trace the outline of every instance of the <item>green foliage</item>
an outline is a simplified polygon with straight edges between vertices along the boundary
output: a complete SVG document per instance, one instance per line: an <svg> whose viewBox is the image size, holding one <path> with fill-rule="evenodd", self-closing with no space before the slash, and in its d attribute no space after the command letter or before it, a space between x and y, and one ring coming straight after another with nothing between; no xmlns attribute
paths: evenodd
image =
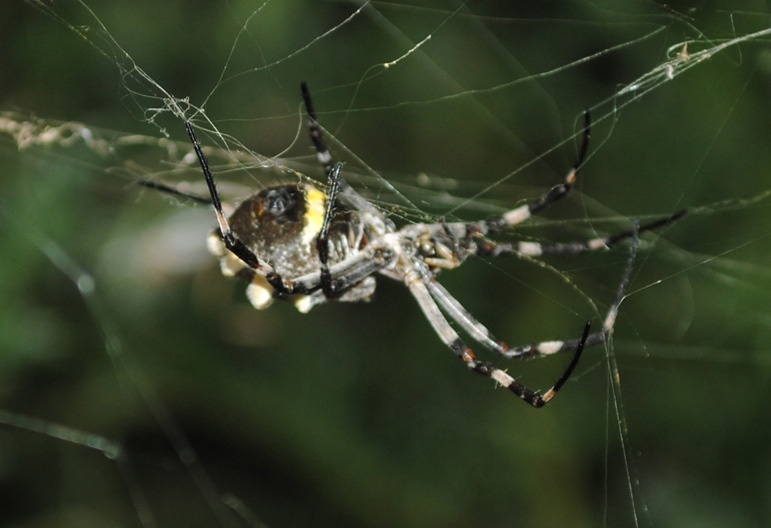
<svg viewBox="0 0 771 528"><path fill-rule="evenodd" d="M628 228L630 217L654 218L688 206L690 215L661 235L646 236L611 349L587 351L575 378L546 410L534 411L465 369L444 349L403 287L382 278L373 304L323 306L304 316L283 303L257 313L245 301L241 283L224 279L203 246L214 219L208 210L134 186L137 176L177 177L140 156L98 156L86 148L18 148L7 136L0 136L4 173L0 181L0 299L0 410L112 439L124 448L119 458L23 426L0 425L0 525L171 526L249 525L252 518L269 526L764 526L771 522L771 439L767 407L771 377L769 199L769 60L768 35L722 51L668 82L665 68L650 93L624 97L623 87L681 53L682 58L768 26L768 15L732 4L737 13L696 9L681 14L652 4L644 14L636 3L556 5L547 14L473 2L419 8L375 3L347 22L357 4L312 2L87 2L122 48L162 87L200 107L217 128L266 158L276 156L318 178L303 127L298 83L309 81L322 124L335 138L333 149L351 171L353 184L401 216L485 217L559 183L574 160L583 109L592 108L595 123L589 157L574 196L520 236L566 240ZM48 3L86 38L26 4L0 6L1 108L58 119L134 134L161 137L159 127L145 122L164 101L115 65L127 65L77 2ZM470 263L440 278L499 337L512 344L578 336L586 319L599 323L620 278L625 250L547 261L556 271L514 259ZM563 370L567 357L511 364L508 371L529 385L547 387ZM84 294L40 245L53 243L95 278L96 291ZM271 183L260 169L233 172L214 165L219 177L256 185ZM181 121L162 113L157 121L174 140L185 141ZM620 385L613 385L612 358L618 361ZM178 433L192 451L175 452ZM213 133L203 143L222 147ZM687 49L668 48L691 38Z"/></svg>

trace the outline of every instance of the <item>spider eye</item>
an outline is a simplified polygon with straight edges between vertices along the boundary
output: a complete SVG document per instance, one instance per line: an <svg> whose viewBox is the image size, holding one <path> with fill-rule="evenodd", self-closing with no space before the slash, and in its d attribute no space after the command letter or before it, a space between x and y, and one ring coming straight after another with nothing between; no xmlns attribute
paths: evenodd
<svg viewBox="0 0 771 528"><path fill-rule="evenodd" d="M268 191L265 197L265 204L264 208L266 212L277 218L286 215L287 211L292 210L295 206L295 198L286 187L281 187L283 188L272 189Z"/></svg>

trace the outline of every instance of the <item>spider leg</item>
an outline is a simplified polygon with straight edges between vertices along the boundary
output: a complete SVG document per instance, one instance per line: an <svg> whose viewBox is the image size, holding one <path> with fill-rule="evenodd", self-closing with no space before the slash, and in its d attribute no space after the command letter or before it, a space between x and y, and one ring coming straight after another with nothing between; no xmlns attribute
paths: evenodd
<svg viewBox="0 0 771 528"><path fill-rule="evenodd" d="M455 322L476 341L491 350L501 355L505 355L509 350L509 346L504 342L498 339L480 322L467 310L433 277L429 277L424 280L431 296L447 316Z"/></svg>
<svg viewBox="0 0 771 528"><path fill-rule="evenodd" d="M496 337L480 322L436 280L432 279L426 285L432 297L441 308L443 312L476 341L491 350L506 358L521 359L550 355L560 352L575 350L583 342L584 347L589 347L601 344L605 341L605 330L589 334L586 339L554 340L532 343L512 348L506 343Z"/></svg>
<svg viewBox="0 0 771 528"><path fill-rule="evenodd" d="M329 279L334 285L334 295L343 297L349 289L361 284L369 277L391 265L394 260L394 253L388 247L378 248L371 246L353 256L328 267ZM322 283L323 279L321 269L318 271L294 278L291 282L297 289L308 293L300 300L295 302L296 308L302 313L306 313L314 306L329 298L328 294L323 291Z"/></svg>
<svg viewBox="0 0 771 528"><path fill-rule="evenodd" d="M485 238L477 241L477 256L493 257L508 254L513 254L531 257L539 257L545 255L576 255L591 251L605 250L626 240L631 239L635 236L635 230L631 229L606 236L583 241L575 241L563 243L551 243L545 244L534 242L498 242ZM637 235L669 225L679 220L687 214L687 210L683 209L667 217L661 218L646 224L640 225L636 231Z"/></svg>
<svg viewBox="0 0 771 528"><path fill-rule="evenodd" d="M316 150L319 163L323 166L326 175L329 179L334 169L333 158L325 143L321 129L317 120L315 111L306 81L301 81L301 89L308 121L307 125L310 134L311 140Z"/></svg>
<svg viewBox="0 0 771 528"><path fill-rule="evenodd" d="M589 145L591 122L589 111L585 113L583 140L577 160L562 184L557 185L539 197L500 215L483 221L463 222L440 222L436 224L422 224L419 228L428 234L441 233L450 244L446 247L448 255L426 259L434 267L451 269L459 266L469 254L488 255L496 250L496 243L486 238L488 234L498 231L506 227L511 227L526 221L534 214L557 202L567 196L575 184L580 169L584 162ZM501 252L506 252L506 246L501 243ZM489 248L489 253L485 253L485 248Z"/></svg>
<svg viewBox="0 0 771 528"><path fill-rule="evenodd" d="M394 253L387 247L379 247L369 246L364 250L349 258L329 266L330 277L335 283L336 290L343 291L355 285L367 277L391 265L394 260ZM292 279L292 283L307 291L313 291L321 288L321 270Z"/></svg>
<svg viewBox="0 0 771 528"><path fill-rule="evenodd" d="M317 152L317 159L323 167L328 180L329 188L327 195L327 202L322 227L316 239L316 248L319 256L320 270L320 278L322 290L327 298L333 298L340 289L332 282L328 264L329 254L329 241L328 234L334 207L341 187L348 187L342 176L342 163L333 163L333 158L325 143L321 129L316 118L316 114L307 84L304 80L301 84L301 90L308 120L307 124L311 140Z"/></svg>
<svg viewBox="0 0 771 528"><path fill-rule="evenodd" d="M212 203L210 198L206 196L202 196L195 194L182 191L165 183L144 179L140 179L135 182L136 185L148 188L174 196L187 199L197 203L208 205Z"/></svg>
<svg viewBox="0 0 771 528"><path fill-rule="evenodd" d="M319 288L319 284L298 284L284 279L275 271L271 265L258 257L236 237L231 228L222 207L221 200L217 191L214 178L199 141L196 136L191 123L186 120L185 127L204 174L211 198L211 202L218 222L220 234L225 247L256 273L263 276L278 295L306 294L311 293Z"/></svg>
<svg viewBox="0 0 771 528"><path fill-rule="evenodd" d="M426 269L421 273L425 284L431 296L447 316L454 321L475 340L487 348L507 358L522 359L555 354L560 352L577 350L579 346L584 347L596 346L604 343L608 335L612 332L617 312L626 292L629 283L638 246L638 237L641 229L635 221L633 229L629 230L628 235L632 240L632 244L623 275L616 294L616 299L606 315L602 330L590 334L584 338L561 341L557 340L547 341L511 348L504 342L498 339L438 282L430 271Z"/></svg>
<svg viewBox="0 0 771 528"><path fill-rule="evenodd" d="M316 240L316 248L319 256L321 289L327 298L336 298L351 284L348 280L346 285L333 279L329 269L329 230L335 206L339 198L361 214L366 215L371 224L382 218L379 212L353 189L342 176L342 163L335 162L325 142L321 128L318 122L309 89L305 81L300 84L307 117L307 124L311 140L317 153L317 159L324 169L328 182L327 202L322 226Z"/></svg>
<svg viewBox="0 0 771 528"><path fill-rule="evenodd" d="M631 232L631 243L623 276L617 290L615 299L605 317L601 331L590 334L587 338L559 341L544 342L534 345L529 345L512 348L503 354L506 358L524 358L575 350L582 347L599 345L605 342L613 331L620 306L624 299L631 280L633 268L639 245L639 235L640 229L639 222L635 218Z"/></svg>
<svg viewBox="0 0 771 528"><path fill-rule="evenodd" d="M489 230L495 230L520 224L535 214L566 197L574 187L580 169L584 162L587 153L590 136L591 124L590 114L588 110L584 114L584 124L582 145L576 162L566 177L563 183L555 186L541 196L519 207L514 208L500 216L489 219L479 226L485 235Z"/></svg>
<svg viewBox="0 0 771 528"><path fill-rule="evenodd" d="M334 178L339 180L337 194L341 202L344 202L355 210L379 217L379 211L370 203L355 191L341 175L337 176L332 175L336 165L324 139L322 130L317 120L315 110L307 83L304 80L301 84L301 90L307 117L307 124L311 140L316 151L317 159L322 166L329 182Z"/></svg>
<svg viewBox="0 0 771 528"><path fill-rule="evenodd" d="M555 396L573 372L579 360L589 335L589 322L585 326L583 336L575 350L572 360L555 384L542 395L538 392L530 389L491 363L478 360L473 352L462 340L443 315L424 280L420 276L416 270L412 269L405 276L405 283L416 300L422 311L436 333L449 349L473 371L481 375L491 378L514 393L524 401L535 408L541 408Z"/></svg>
<svg viewBox="0 0 771 528"><path fill-rule="evenodd" d="M342 163L337 163L329 175L329 190L327 196L327 201L322 226L316 238L316 248L319 256L320 272L320 280L322 291L327 298L332 298L336 296L337 292L344 291L332 279L328 263L329 257L329 230L334 207L335 203L342 179L341 175L342 167Z"/></svg>

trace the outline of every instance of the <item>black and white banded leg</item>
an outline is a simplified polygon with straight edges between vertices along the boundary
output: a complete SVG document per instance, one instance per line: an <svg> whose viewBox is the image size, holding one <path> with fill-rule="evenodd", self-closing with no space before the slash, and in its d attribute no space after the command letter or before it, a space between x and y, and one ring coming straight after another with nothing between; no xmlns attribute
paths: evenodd
<svg viewBox="0 0 771 528"><path fill-rule="evenodd" d="M324 140L323 133L317 119L309 89L306 82L302 80L301 91L307 119L307 126L311 141L315 149L318 162L322 165L328 182L327 201L322 227L316 239L316 248L319 255L322 291L327 298L335 298L345 289L333 281L329 271L329 229L338 199L342 197L346 204L359 213L367 216L366 221L375 224L383 221L382 216L376 208L353 189L342 176L342 163L335 161ZM382 230L393 227L390 223L388 226L383 225Z"/></svg>
<svg viewBox="0 0 771 528"><path fill-rule="evenodd" d="M327 201L322 226L317 236L315 243L319 259L321 288L324 294L327 298L333 298L342 291L337 284L333 282L329 267L329 231L335 204L342 180L341 172L342 170L342 163L336 163L328 176L329 182L329 189L327 195Z"/></svg>
<svg viewBox="0 0 771 528"><path fill-rule="evenodd" d="M687 214L687 210L683 209L671 215L639 226L636 231L632 229L593 239L560 243L516 242L499 242L485 238L478 239L476 255L486 257L496 257L501 255L510 254L529 257L540 257L545 255L562 256L578 255L587 252L605 250L637 235L670 225L679 220Z"/></svg>
<svg viewBox="0 0 771 528"><path fill-rule="evenodd" d="M587 110L584 115L583 139L576 162L568 173L563 183L555 186L541 196L507 212L500 216L490 219L483 223L477 223L477 230L485 235L489 232L494 232L502 228L515 226L521 223L550 206L566 197L571 191L575 185L581 168L585 160L591 134L591 119L590 114Z"/></svg>
<svg viewBox="0 0 771 528"><path fill-rule="evenodd" d="M613 330L619 307L623 300L629 284L638 246L638 226L636 220L632 232L632 242L624 273L613 304L607 313L601 331L591 333L588 321L580 338L566 341L549 341L511 348L496 338L430 275L425 275L420 286L407 284L436 332L450 349L475 372L490 377L513 392L533 407L540 408L550 401L562 387L574 370L584 349L605 342ZM574 350L574 354L568 366L553 387L543 394L533 391L490 363L478 361L472 349L468 348L444 317L442 310L446 314L474 339L481 344L508 358L523 358L548 355Z"/></svg>
<svg viewBox="0 0 771 528"><path fill-rule="evenodd" d="M446 303L437 300L428 284L433 281L433 277L420 277L424 274L414 270L405 277L405 283L418 303L424 315L436 333L449 349L474 372L492 379L515 394L528 404L536 408L541 408L554 398L573 372L588 341L590 335L590 324L586 323L582 336L575 348L575 352L569 364L555 384L542 394L529 388L516 380L503 370L488 362L480 361L471 348L466 345L442 313L441 305L446 308ZM449 312L450 317L477 339L480 332L486 335L480 342L484 344L495 340L484 327L471 317L464 322L455 317L456 312ZM467 326L471 321L477 328Z"/></svg>

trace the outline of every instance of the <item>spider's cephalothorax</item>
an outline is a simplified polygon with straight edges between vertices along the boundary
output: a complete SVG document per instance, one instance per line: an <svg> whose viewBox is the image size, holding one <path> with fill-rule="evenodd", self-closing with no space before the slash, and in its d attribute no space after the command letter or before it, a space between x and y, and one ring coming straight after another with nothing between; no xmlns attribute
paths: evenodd
<svg viewBox="0 0 771 528"><path fill-rule="evenodd" d="M641 226L635 221L631 230L599 238L565 243L500 242L491 238L499 231L527 221L531 216L567 196L574 185L588 147L589 119L587 113L582 146L577 162L563 182L542 195L497 217L475 222L412 223L398 229L385 213L356 192L342 176L342 163L333 163L316 119L307 86L303 83L302 90L311 138L328 180L327 194L307 183L278 185L264 189L242 202L228 219L225 215L212 173L190 121L186 127L206 180L218 225L209 240L209 247L220 259L224 275L240 277L248 282L247 294L254 307L265 308L275 299L291 300L302 313L328 300L347 301L370 300L375 288L375 273L404 283L439 338L471 370L494 380L534 407L541 407L553 398L571 375L585 347L604 343L612 333L617 313L629 283L640 233L672 223L684 215L685 210ZM631 241L626 267L612 304L599 330L591 333L587 322L579 339L547 341L512 348L499 340L437 281L438 270L458 268L469 256L488 257L511 254L537 258L543 255L570 255L606 249L625 240ZM475 341L500 356L519 359L573 351L572 359L557 382L543 394L531 390L491 363L480 360L464 342L450 321Z"/></svg>

